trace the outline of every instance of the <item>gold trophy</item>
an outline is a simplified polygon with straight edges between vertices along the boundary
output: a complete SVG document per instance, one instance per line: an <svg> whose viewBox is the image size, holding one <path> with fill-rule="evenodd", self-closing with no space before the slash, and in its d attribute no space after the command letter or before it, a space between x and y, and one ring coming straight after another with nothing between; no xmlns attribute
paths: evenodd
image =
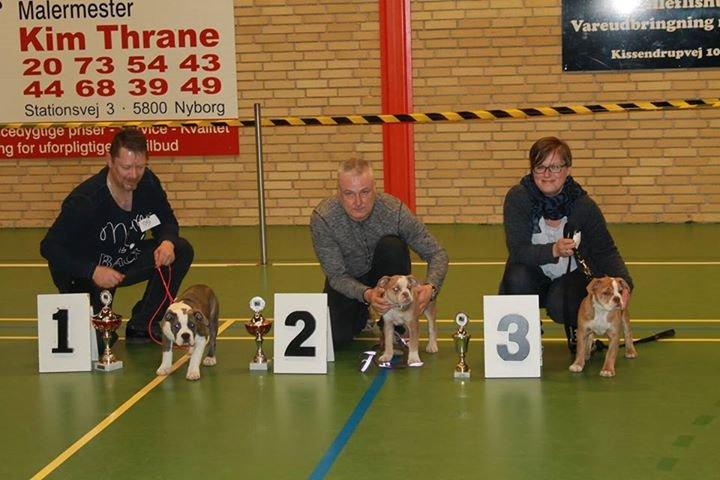
<svg viewBox="0 0 720 480"><path fill-rule="evenodd" d="M109 306L112 301L112 294L107 290L103 290L100 295L100 299L104 306L98 313L92 316L91 321L93 327L102 334L104 345L104 351L99 361L95 362L94 366L96 370L108 372L123 368L123 361L116 360L110 348L110 343L111 333L116 331L121 326L121 316L113 312Z"/></svg>
<svg viewBox="0 0 720 480"><path fill-rule="evenodd" d="M470 338L470 334L464 329L468 322L468 318L466 314L461 312L456 315L455 321L459 328L457 332L452 336L456 352L459 354L459 361L455 368L454 374L454 378L470 378L471 369L465 362L465 356L467 353Z"/></svg>
<svg viewBox="0 0 720 480"><path fill-rule="evenodd" d="M244 325L249 334L255 336L255 341L257 348L255 355L249 365L251 371L268 371L268 360L262 348L263 336L268 333L273 323L265 319L261 313L266 304L263 298L256 296L251 299L250 303L250 307L254 312L253 318Z"/></svg>

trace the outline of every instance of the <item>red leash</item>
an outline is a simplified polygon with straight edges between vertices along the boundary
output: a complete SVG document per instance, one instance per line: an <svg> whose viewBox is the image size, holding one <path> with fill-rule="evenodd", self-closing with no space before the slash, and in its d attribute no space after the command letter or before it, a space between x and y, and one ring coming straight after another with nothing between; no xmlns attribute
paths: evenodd
<svg viewBox="0 0 720 480"><path fill-rule="evenodd" d="M169 289L169 284L171 281L172 273L172 269L171 265L168 265L168 277L167 281L166 281L162 272L161 267L156 267L156 269L163 285L165 292L166 297L161 301L156 310L150 318L148 322L147 327L148 334L152 341L160 346L162 344L161 339L157 339L153 336L152 329L152 325L153 321L163 306L166 299L171 303L175 300L174 299Z"/></svg>

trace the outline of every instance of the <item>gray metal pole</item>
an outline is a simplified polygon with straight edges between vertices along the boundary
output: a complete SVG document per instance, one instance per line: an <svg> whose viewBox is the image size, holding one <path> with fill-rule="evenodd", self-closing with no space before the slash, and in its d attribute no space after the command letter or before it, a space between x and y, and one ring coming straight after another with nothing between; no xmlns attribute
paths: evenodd
<svg viewBox="0 0 720 480"><path fill-rule="evenodd" d="M260 251L261 255L261 265L267 265L267 260L266 229L265 216L264 183L263 163L262 142L261 117L261 107L259 103L254 103L254 110L255 132L256 152L257 174L258 204L259 216Z"/></svg>

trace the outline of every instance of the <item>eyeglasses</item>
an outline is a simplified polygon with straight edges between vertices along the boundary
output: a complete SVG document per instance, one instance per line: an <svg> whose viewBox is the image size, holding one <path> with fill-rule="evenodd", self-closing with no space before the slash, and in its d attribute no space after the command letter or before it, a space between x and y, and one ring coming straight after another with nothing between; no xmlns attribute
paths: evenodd
<svg viewBox="0 0 720 480"><path fill-rule="evenodd" d="M539 165L532 169L533 173L538 174L536 175L541 175L548 171L552 173L559 173L562 169L566 167L566 164L551 164L547 166Z"/></svg>

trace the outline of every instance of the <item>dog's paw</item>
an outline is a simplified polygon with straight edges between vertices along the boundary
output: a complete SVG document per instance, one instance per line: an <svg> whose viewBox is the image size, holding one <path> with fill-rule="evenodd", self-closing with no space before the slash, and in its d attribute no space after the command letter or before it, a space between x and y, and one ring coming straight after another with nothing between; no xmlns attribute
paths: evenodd
<svg viewBox="0 0 720 480"><path fill-rule="evenodd" d="M638 357L637 351L634 349L632 350L627 350L624 355L625 358L630 359L634 359Z"/></svg>
<svg viewBox="0 0 720 480"><path fill-rule="evenodd" d="M203 365L208 366L213 366L217 364L217 360L216 357L214 357L206 356L203 361Z"/></svg>
<svg viewBox="0 0 720 480"><path fill-rule="evenodd" d="M189 368L186 375L186 379L189 380L194 381L200 379L200 373L199 369L195 369L191 370Z"/></svg>
<svg viewBox="0 0 720 480"><path fill-rule="evenodd" d="M584 366L575 363L569 366L569 371L576 373L582 372Z"/></svg>
<svg viewBox="0 0 720 480"><path fill-rule="evenodd" d="M610 377L614 377L615 376L615 372L614 370L604 369L600 371L600 376L608 378Z"/></svg>
<svg viewBox="0 0 720 480"><path fill-rule="evenodd" d="M156 371L156 374L159 376L165 376L170 374L172 370L172 368L170 367L164 367L160 366Z"/></svg>
<svg viewBox="0 0 720 480"><path fill-rule="evenodd" d="M378 362L380 363L384 363L389 362L392 360L393 356L392 354L388 355L387 354L383 354L378 358Z"/></svg>
<svg viewBox="0 0 720 480"><path fill-rule="evenodd" d="M427 344L425 351L428 353L437 353L438 351L438 347L436 342L431 342Z"/></svg>
<svg viewBox="0 0 720 480"><path fill-rule="evenodd" d="M410 366L421 366L424 364L423 363L420 358L419 355L414 355L410 354L412 355L408 355L407 365Z"/></svg>

